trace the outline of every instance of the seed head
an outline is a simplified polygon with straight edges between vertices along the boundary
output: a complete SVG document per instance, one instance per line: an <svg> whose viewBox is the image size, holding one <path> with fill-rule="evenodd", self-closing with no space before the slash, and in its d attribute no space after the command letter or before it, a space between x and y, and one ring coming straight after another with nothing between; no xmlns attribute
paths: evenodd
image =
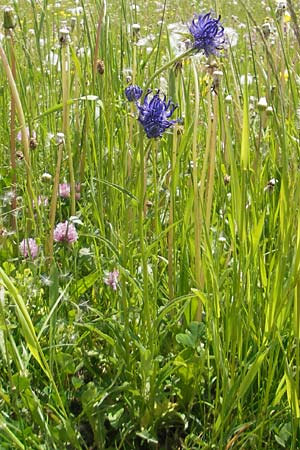
<svg viewBox="0 0 300 450"><path fill-rule="evenodd" d="M96 69L98 74L103 75L105 70L105 68L104 61L100 59L98 59L96 63Z"/></svg>

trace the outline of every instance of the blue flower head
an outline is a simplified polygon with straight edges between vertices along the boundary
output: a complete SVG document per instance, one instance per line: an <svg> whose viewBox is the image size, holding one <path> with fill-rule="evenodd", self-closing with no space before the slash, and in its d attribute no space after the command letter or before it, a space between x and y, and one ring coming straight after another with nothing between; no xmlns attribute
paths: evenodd
<svg viewBox="0 0 300 450"><path fill-rule="evenodd" d="M216 19L212 17L212 15L210 12L206 14L201 14L195 17L192 22L189 26L189 30L194 40L193 45L194 49L198 51L204 51L205 55L208 56L211 54L218 55L218 50L221 50L225 41L224 34L224 28L220 23L221 15Z"/></svg>
<svg viewBox="0 0 300 450"><path fill-rule="evenodd" d="M129 85L125 90L125 95L128 101L131 102L137 101L142 95L143 91L138 85Z"/></svg>
<svg viewBox="0 0 300 450"><path fill-rule="evenodd" d="M170 99L167 103L165 94L163 98L159 95L159 91L149 99L149 96L152 90L149 90L144 99L143 104L136 103L139 110L139 115L138 119L144 128L145 131L148 138L155 138L162 137L163 133L170 127L180 120L169 120L175 110L179 106L173 104Z"/></svg>

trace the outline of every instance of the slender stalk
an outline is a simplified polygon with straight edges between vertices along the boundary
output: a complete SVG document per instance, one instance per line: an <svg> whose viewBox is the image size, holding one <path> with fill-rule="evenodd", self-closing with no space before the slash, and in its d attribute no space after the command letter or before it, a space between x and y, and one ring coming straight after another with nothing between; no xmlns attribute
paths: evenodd
<svg viewBox="0 0 300 450"><path fill-rule="evenodd" d="M207 96L207 123L206 144L202 167L200 185L199 198L199 202L201 206L199 215L201 216L199 220L200 224L200 235L202 235L202 230L204 218L203 219L204 213L204 197L207 177L208 165L210 154L210 145L212 130L212 119L211 121L212 114L211 97L211 93L212 92L208 91Z"/></svg>
<svg viewBox="0 0 300 450"><path fill-rule="evenodd" d="M55 223L56 212L57 200L57 196L59 184L61 165L63 155L64 141L63 135L59 136L58 148L57 157L56 170L54 179L53 188L50 206L49 222L50 224L50 232L46 247L46 255L51 263L53 259L53 242L54 244L53 235Z"/></svg>
<svg viewBox="0 0 300 450"><path fill-rule="evenodd" d="M159 140L154 141L153 139L152 144L152 157L153 165L152 163L153 174L152 178L153 184L154 221L153 227L154 233L154 239L156 243L153 249L154 258L153 265L153 281L152 310L154 313L154 317L156 314L157 296L158 284L158 263L159 243L157 239L159 234L159 195L157 175L157 156L159 148Z"/></svg>
<svg viewBox="0 0 300 450"><path fill-rule="evenodd" d="M174 219L175 197L175 188L176 190L175 181L176 160L177 152L177 125L174 128L173 138L172 153L171 160L170 177L169 188L170 194L169 217L169 222L168 243L168 280L169 300L172 300L174 297L174 282L176 278L174 271L174 232L173 225Z"/></svg>
<svg viewBox="0 0 300 450"><path fill-rule="evenodd" d="M198 144L197 145L198 133L198 119L199 113L200 99L198 79L198 75L197 70L194 63L192 63L193 72L194 76L195 96L194 119L193 139L192 146L193 172L193 181L194 203L194 216L195 256L195 272L196 288L199 289L201 288L201 258L200 241L201 235L200 208L199 199L198 176L198 154L197 150ZM199 298L196 314L196 320L201 321L202 319L202 303Z"/></svg>
<svg viewBox="0 0 300 450"><path fill-rule="evenodd" d="M292 20L293 28L298 44L299 48L300 46L300 30L298 22L296 13L293 5L292 0L287 0L288 8L290 12Z"/></svg>
<svg viewBox="0 0 300 450"><path fill-rule="evenodd" d="M106 0L102 0L102 3L98 19L96 35L96 41L95 45L93 63L94 75L98 74L97 73L97 63L99 50L100 44L100 37L103 20L104 20L106 12Z"/></svg>
<svg viewBox="0 0 300 450"><path fill-rule="evenodd" d="M196 49L192 48L185 52L175 57L165 64L158 69L156 71L149 79L146 83L144 87L144 93L142 99L142 101L146 94L148 89L151 85L152 82L164 71L173 65L177 62L192 55L195 51L195 50Z"/></svg>
<svg viewBox="0 0 300 450"><path fill-rule="evenodd" d="M152 341L151 336L151 325L150 310L148 290L148 262L147 251L145 243L144 226L144 219L145 189L145 155L143 137L143 131L141 128L140 133L139 145L140 157L140 188L139 211L139 234L141 253L142 270L143 280L143 329L144 339L147 344L148 340L151 346Z"/></svg>
<svg viewBox="0 0 300 450"><path fill-rule="evenodd" d="M68 154L69 171L70 181L71 214L71 216L75 216L75 195L76 197L74 171L72 150L71 146L70 137L69 123L70 121L69 117L70 111L69 99L70 93L70 60L69 37L69 30L63 28L60 32L60 40L62 44L62 97L63 107L62 128L64 135L65 139L65 143Z"/></svg>
<svg viewBox="0 0 300 450"><path fill-rule="evenodd" d="M210 140L210 144L209 148L210 148L209 156L210 160L208 178L208 182L206 200L206 227L208 231L210 226L212 204L214 181L215 170L216 148L216 135L218 115L218 98L216 94L214 96L213 107L212 126Z"/></svg>
<svg viewBox="0 0 300 450"><path fill-rule="evenodd" d="M16 170L16 117L16 107L14 97L11 97L11 104L10 137L10 160L12 172L12 192L11 211L12 213L11 218L11 222L12 230L16 230L16 209L17 205L16 198L16 187L17 183ZM14 80L16 79L16 62L14 50L14 38L13 34L12 29L7 30L7 35L9 36L10 50L11 69Z"/></svg>
<svg viewBox="0 0 300 450"><path fill-rule="evenodd" d="M15 104L16 111L18 118L21 131L22 141L26 172L26 188L29 201L28 202L29 212L32 223L34 220L33 205L38 203L34 202L35 197L32 185L32 174L30 157L29 148L29 141L26 127L25 118L17 87L14 78L13 74L10 67L5 53L0 42L0 55L9 85L11 90L11 94Z"/></svg>

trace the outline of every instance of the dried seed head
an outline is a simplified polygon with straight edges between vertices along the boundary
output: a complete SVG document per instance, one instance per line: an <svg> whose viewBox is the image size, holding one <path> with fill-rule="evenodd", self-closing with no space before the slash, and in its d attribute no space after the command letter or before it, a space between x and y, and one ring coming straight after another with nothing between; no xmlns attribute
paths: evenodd
<svg viewBox="0 0 300 450"><path fill-rule="evenodd" d="M71 40L70 37L70 33L69 29L65 27L66 28L61 28L59 31L59 41L62 46L65 45L69 44Z"/></svg>
<svg viewBox="0 0 300 450"><path fill-rule="evenodd" d="M262 32L264 36L266 39L270 36L271 32L271 26L269 22L265 22L262 26Z"/></svg>
<svg viewBox="0 0 300 450"><path fill-rule="evenodd" d="M43 173L41 177L42 181L48 182L46 181L51 181L52 177L52 175L46 172L44 173Z"/></svg>
<svg viewBox="0 0 300 450"><path fill-rule="evenodd" d="M57 145L63 144L65 142L65 138L64 133L60 132L59 131L56 135L56 141Z"/></svg>
<svg viewBox="0 0 300 450"><path fill-rule="evenodd" d="M140 24L135 23L137 24L133 24L131 28L132 30L133 36L136 37L139 35L140 29L141 28Z"/></svg>
<svg viewBox="0 0 300 450"><path fill-rule="evenodd" d="M213 75L214 72L218 70L218 63L214 60L209 64L205 65L205 69L206 71L209 75Z"/></svg>
<svg viewBox="0 0 300 450"><path fill-rule="evenodd" d="M181 73L182 72L183 62L182 60L178 60L174 65L174 69L175 75L177 75Z"/></svg>
<svg viewBox="0 0 300 450"><path fill-rule="evenodd" d="M146 200L145 202L145 206L148 208L152 208L153 204L154 203L149 200Z"/></svg>
<svg viewBox="0 0 300 450"><path fill-rule="evenodd" d="M227 186L230 182L230 178L231 179L230 175L226 174L225 175L223 179L224 181L225 186L226 184Z"/></svg>
<svg viewBox="0 0 300 450"><path fill-rule="evenodd" d="M287 6L286 1L279 1L276 8L275 13L277 20L280 20L283 16L287 8Z"/></svg>
<svg viewBox="0 0 300 450"><path fill-rule="evenodd" d="M34 150L37 146L38 144L37 145L37 141L36 139L32 137L31 139L30 137L29 143L30 149Z"/></svg>
<svg viewBox="0 0 300 450"><path fill-rule="evenodd" d="M274 178L270 179L266 186L265 185L264 191L273 192L274 188L276 184L277 182L278 184L278 180Z"/></svg>
<svg viewBox="0 0 300 450"><path fill-rule="evenodd" d="M258 102L257 105L257 106L260 111L264 111L266 110L268 106L267 102L266 97L261 97Z"/></svg>
<svg viewBox="0 0 300 450"><path fill-rule="evenodd" d="M74 31L75 26L77 21L76 17L71 17L71 31Z"/></svg>
<svg viewBox="0 0 300 450"><path fill-rule="evenodd" d="M16 150L16 156L18 160L22 160L24 159L24 155L22 151L18 150L17 152Z"/></svg>
<svg viewBox="0 0 300 450"><path fill-rule="evenodd" d="M216 93L217 95L220 86L221 80L223 76L223 72L219 70L215 70L213 73L213 77L212 88L211 86L212 91Z"/></svg>
<svg viewBox="0 0 300 450"><path fill-rule="evenodd" d="M105 68L104 61L100 59L98 59L96 63L96 69L98 74L103 75L105 70Z"/></svg>

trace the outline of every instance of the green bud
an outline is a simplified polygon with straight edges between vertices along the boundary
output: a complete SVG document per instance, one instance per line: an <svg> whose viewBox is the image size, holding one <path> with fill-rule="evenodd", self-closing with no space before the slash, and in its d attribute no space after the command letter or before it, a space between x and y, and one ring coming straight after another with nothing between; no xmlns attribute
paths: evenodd
<svg viewBox="0 0 300 450"><path fill-rule="evenodd" d="M13 9L10 7L6 7L4 10L4 17L3 26L5 30L7 30L15 28L16 25L13 13Z"/></svg>

